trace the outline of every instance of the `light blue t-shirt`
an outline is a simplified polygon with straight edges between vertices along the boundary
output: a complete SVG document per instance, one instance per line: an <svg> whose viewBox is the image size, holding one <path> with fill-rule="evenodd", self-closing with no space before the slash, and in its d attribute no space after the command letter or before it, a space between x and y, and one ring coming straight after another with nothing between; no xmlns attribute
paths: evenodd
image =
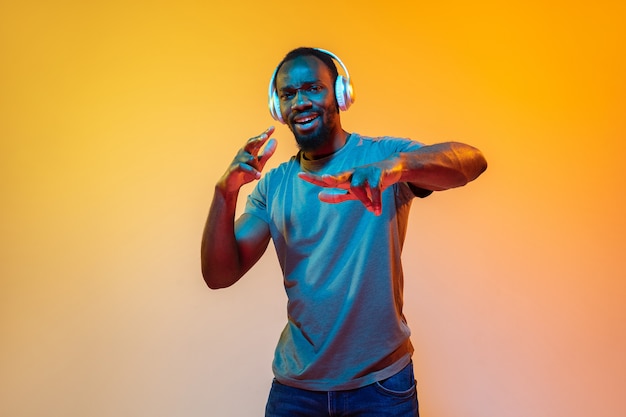
<svg viewBox="0 0 626 417"><path fill-rule="evenodd" d="M245 211L262 219L268 223L284 277L284 284L288 299L288 320L276 348L273 369L276 379L283 384L303 389L323 391L355 389L392 376L409 363L413 349L409 339L410 331L403 314L403 276L401 256L411 202L416 195L407 183L397 183L382 192L383 207L381 216L375 216L356 200L335 204L322 203L317 195L322 189L299 178L297 174L302 171L333 174L385 159L398 152L417 150L422 144L407 139L363 137L353 133L342 148L328 157L313 161L304 159L301 152L262 177L248 199Z"/></svg>

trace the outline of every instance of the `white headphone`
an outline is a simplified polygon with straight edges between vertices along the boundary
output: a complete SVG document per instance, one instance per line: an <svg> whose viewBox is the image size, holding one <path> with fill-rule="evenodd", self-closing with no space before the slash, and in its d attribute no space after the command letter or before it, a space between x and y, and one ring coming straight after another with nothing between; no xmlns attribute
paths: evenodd
<svg viewBox="0 0 626 417"><path fill-rule="evenodd" d="M355 99L353 88L347 68L339 58L334 54L325 50L317 48L312 48L314 49L328 55L336 61L341 66L346 76L338 75L335 84L335 96L340 110L344 111L348 109ZM270 80L268 92L269 100L269 110L272 117L276 120L284 124L285 122L281 114L280 107L280 100L274 85L276 76L278 71L278 66L274 71Z"/></svg>

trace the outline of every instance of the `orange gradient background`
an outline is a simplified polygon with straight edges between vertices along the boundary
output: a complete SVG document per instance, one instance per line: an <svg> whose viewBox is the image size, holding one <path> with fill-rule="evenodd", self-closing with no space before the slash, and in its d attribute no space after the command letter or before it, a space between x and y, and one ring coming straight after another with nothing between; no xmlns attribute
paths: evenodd
<svg viewBox="0 0 626 417"><path fill-rule="evenodd" d="M626 413L623 398L626 387L626 195L626 34L624 1L517 1L385 1L381 5L352 1L161 1L5 1L0 2L0 239L0 415L8 417L129 416L261 416L270 383L273 349L285 319L285 298L273 247L241 282L227 290L209 291L199 272L199 241L215 183L243 142L273 124L266 107L267 82L276 64L288 50L303 45L327 48L340 56L352 74L358 101L342 116L345 129L363 134L406 136L428 143L457 139L482 149L491 165L483 176L467 186L414 202L404 257L406 272L406 314L412 329L422 415L434 417L617 417ZM277 126L278 151L268 165L275 166L295 152L293 138L285 126Z"/></svg>

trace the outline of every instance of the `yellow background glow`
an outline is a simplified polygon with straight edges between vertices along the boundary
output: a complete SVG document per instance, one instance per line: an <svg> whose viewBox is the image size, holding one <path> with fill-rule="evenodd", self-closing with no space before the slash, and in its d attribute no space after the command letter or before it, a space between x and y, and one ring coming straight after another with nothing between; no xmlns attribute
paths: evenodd
<svg viewBox="0 0 626 417"><path fill-rule="evenodd" d="M376 5L355 1L106 1L0 1L0 337L0 415L9 417L128 416L261 416L270 383L272 351L285 319L285 298L273 249L233 288L212 292L201 281L198 244L215 183L242 143L274 123L266 107L267 82L284 53L297 46L316 46L335 52L349 68L357 95L356 103L342 116L345 129L363 134L406 136L428 143L457 139L482 149L490 167L474 184L414 202L404 257L407 278L405 311L412 329L422 415L439 417L622 416L626 386L626 237L626 77L626 7L623 1L386 1ZM275 166L295 152L293 138L284 126L277 126L279 149L267 167Z"/></svg>

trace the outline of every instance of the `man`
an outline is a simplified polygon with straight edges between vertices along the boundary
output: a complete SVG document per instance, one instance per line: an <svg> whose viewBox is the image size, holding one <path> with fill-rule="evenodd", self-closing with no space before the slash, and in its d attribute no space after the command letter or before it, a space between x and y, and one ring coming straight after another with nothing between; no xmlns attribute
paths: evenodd
<svg viewBox="0 0 626 417"><path fill-rule="evenodd" d="M354 99L349 77L339 76L333 58L348 72L339 59L329 52L313 48L299 48L290 52L277 67L270 83L270 110L274 118L287 124L294 135L300 150L295 156L261 178L261 172L276 148L272 127L247 141L218 182L203 235L201 252L203 276L208 286L213 289L231 286L258 261L272 239L278 256L288 297L288 321L277 345L273 366L275 376L266 408L267 417L320 416L418 416L418 404L411 358L413 348L409 339L410 332L402 312L403 273L400 258L412 198L428 196L431 192L462 186L478 177L486 168L486 161L477 149L461 143L444 143L428 146L406 139L392 138L370 138L342 130L339 109L346 110ZM235 222L236 203L241 185L260 179L248 199L245 211Z"/></svg>

